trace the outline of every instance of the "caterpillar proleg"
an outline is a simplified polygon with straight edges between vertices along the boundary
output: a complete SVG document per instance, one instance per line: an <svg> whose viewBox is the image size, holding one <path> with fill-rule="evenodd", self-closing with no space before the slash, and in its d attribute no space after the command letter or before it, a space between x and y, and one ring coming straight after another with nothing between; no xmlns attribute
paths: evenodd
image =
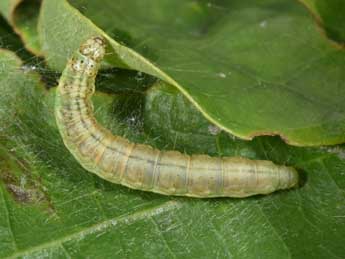
<svg viewBox="0 0 345 259"><path fill-rule="evenodd" d="M87 170L111 182L127 186L131 188L163 194L204 198L217 197L245 197L260 194L268 194L277 190L290 188L296 186L298 182L298 173L294 168L276 165L269 161L257 160L251 160L239 157L210 157L206 155L194 155L190 156L176 151L161 151L150 146L131 142L119 136L115 136L108 130L97 123L93 115L93 107L90 98L95 90L95 79L105 52L106 42L102 37L98 36L87 40L73 55L67 64L60 79L56 95L55 114L58 127L65 145L81 165Z"/></svg>

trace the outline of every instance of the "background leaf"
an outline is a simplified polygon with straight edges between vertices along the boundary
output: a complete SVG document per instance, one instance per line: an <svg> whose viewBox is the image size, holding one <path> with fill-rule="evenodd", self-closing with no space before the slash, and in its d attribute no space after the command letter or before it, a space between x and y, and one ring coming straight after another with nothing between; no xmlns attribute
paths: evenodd
<svg viewBox="0 0 345 259"><path fill-rule="evenodd" d="M132 69L153 75L177 87L198 109L210 121L226 131L245 139L260 135L281 135L286 142L295 145L313 145L344 143L344 108L342 98L344 94L344 51L321 34L307 10L297 1L278 0L280 1L266 0L258 2L246 1L133 1L103 1L104 8L100 8L98 1L90 0L76 0L70 1L80 12L76 11L69 3L64 1L44 1L41 9L37 35L32 40L39 38L41 47L40 54L44 54L51 68L61 70L70 54L79 46L80 42L94 34L103 34L109 41L111 45L106 65ZM26 3L19 6L18 11L14 13L16 21L25 21L25 5L31 15L31 10L40 10L35 5ZM328 4L324 10L337 10L337 4ZM32 35L36 28L28 26ZM342 17L340 9L335 17ZM172 14L171 10L176 10L178 15ZM29 17L38 17L37 13ZM338 23L333 22L333 28Z"/></svg>
<svg viewBox="0 0 345 259"><path fill-rule="evenodd" d="M344 1L338 0L299 0L306 5L316 18L322 30L324 30L328 37L335 41L340 46L337 46L343 48L345 43L345 22L344 18L345 9L345 5Z"/></svg>
<svg viewBox="0 0 345 259"><path fill-rule="evenodd" d="M98 8L98 1L76 1L70 1L110 36L146 57L150 62L133 53L129 50L115 44L115 60L107 60L116 65L122 62L128 67L154 75L176 86L211 122L241 138L249 139L256 135L279 134L289 143L297 145L314 145L339 143L344 141L344 123L343 90L345 57L344 52L333 47L328 40L319 33L312 19L305 8L296 2L283 0L278 1L266 0L255 4L250 1L198 1L132 1L102 2L108 8ZM52 67L61 68L69 55L69 50L74 50L82 39L96 33L103 33L81 15L62 1L45 1L42 7L40 26L42 45ZM175 10L179 15L172 14L170 10ZM63 32L56 34L61 28ZM328 89L325 96L324 88ZM124 9L127 15L123 16Z"/></svg>
<svg viewBox="0 0 345 259"><path fill-rule="evenodd" d="M40 56L40 51L41 47L38 38L37 30L38 16L38 9L39 11L41 0L31 0L27 1L19 0L2 0L0 4L0 12L7 21L11 24L18 35L22 38L26 48L35 54Z"/></svg>

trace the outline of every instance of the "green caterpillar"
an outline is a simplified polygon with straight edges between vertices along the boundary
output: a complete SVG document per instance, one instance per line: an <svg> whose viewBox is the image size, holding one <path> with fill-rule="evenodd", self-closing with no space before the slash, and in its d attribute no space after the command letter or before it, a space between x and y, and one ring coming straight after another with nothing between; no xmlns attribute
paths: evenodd
<svg viewBox="0 0 345 259"><path fill-rule="evenodd" d="M290 188L296 186L298 182L298 173L294 168L276 165L269 161L256 161L238 157L210 157L206 155L195 155L191 156L174 151L161 151L146 145L132 143L119 136L115 136L108 130L97 123L93 115L93 108L90 98L95 90L95 79L105 52L106 42L102 37L98 36L88 40L76 51L68 62L59 82L56 97L55 112L57 124L63 140L67 148L85 169L111 182L127 186L131 188L168 195L174 195L204 198L215 197L245 197L260 194L268 194L277 190Z"/></svg>

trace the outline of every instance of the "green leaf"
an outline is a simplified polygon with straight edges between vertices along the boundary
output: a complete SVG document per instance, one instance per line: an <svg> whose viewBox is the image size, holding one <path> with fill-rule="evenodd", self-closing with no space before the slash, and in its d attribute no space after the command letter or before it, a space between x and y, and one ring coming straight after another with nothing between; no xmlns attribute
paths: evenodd
<svg viewBox="0 0 345 259"><path fill-rule="evenodd" d="M249 139L256 135L279 134L288 142L295 145L315 145L340 143L344 141L344 116L345 108L343 104L345 57L344 52L335 48L319 32L307 10L300 3L284 0L267 0L256 3L245 1L212 2L178 1L102 1L105 8L101 8L98 1L79 1L71 1L83 14L79 13L65 1L44 1L41 9L40 34L42 46L52 68L62 69L71 52L79 46L80 42L94 34L103 34L110 41L114 54L108 56L107 62L115 66L126 67L151 74L177 87L202 113L207 119L228 132L245 139ZM98 27L85 17L91 18ZM327 87L327 95L323 92Z"/></svg>
<svg viewBox="0 0 345 259"><path fill-rule="evenodd" d="M242 200L234 199L216 199L204 200L170 197L137 191L103 181L82 168L66 149L57 130L53 111L55 89L46 90L44 83L56 77L56 71L41 66L39 61L21 54L23 48L16 36L0 21L1 46L12 49L24 59L25 64L12 52L0 49L0 258L35 258L39 257L58 258L108 258L112 257L127 258L338 258L344 257L345 215L344 197L345 181L345 146L310 148L299 148L286 145L279 138L259 137L250 142L237 139L211 124L213 112L206 113L206 107L224 110L224 115L216 113L226 131L256 130L257 123L263 123L271 130L279 126L278 134L293 118L304 127L291 129L288 141L299 139L305 144L334 143L343 140L343 52L332 47L324 37L320 36L308 14L301 6L292 1L163 1L115 1L97 1L73 1L73 4L105 31L115 53L108 56L103 68L114 65L146 72L154 77L135 71L116 69L104 69L97 78L97 93L94 98L96 118L114 133L124 136L133 141L148 144L161 149L174 149L191 154L202 153L213 155L243 156L254 159L267 159L296 167L305 179L305 183L301 188ZM22 36L25 44L40 36L46 60L53 69L61 70L70 54L84 39L95 33L104 33L63 0L46 0L42 5L39 32L34 27L35 22L29 22L28 39ZM292 107L304 98L310 98L310 109L304 104L288 118L283 116L276 117L276 109L266 113L265 109L277 101L271 91L281 99L286 85L302 95L286 100L294 100ZM0 1L0 11L11 9L16 21L26 22L28 18L37 19L39 7L34 14L25 11L34 1L26 1L15 8L7 4L21 1ZM215 90L221 90L234 102L224 103ZM191 55L193 48L199 48L200 42L204 43L204 53ZM194 97L209 91L211 95L206 100ZM218 74L224 67L233 71L231 75ZM259 78L273 78L271 83L264 81L253 84ZM291 76L288 84L274 84L285 81L287 73ZM208 68L207 73L192 73L204 67ZM210 69L218 75L210 79ZM167 69L170 61L176 71ZM251 114L251 118L243 120L244 114ZM301 116L307 119L303 122L298 122ZM18 30L17 22L10 24ZM231 122L225 125L226 119L231 117ZM315 123L311 129L310 121L314 119ZM220 55L230 50L229 56ZM286 110L283 114L288 115L292 110ZM245 128L243 122L250 123Z"/></svg>
<svg viewBox="0 0 345 259"><path fill-rule="evenodd" d="M38 39L37 27L38 19L38 11L40 7L40 0L22 1L24 0L2 0L0 4L0 12L13 27L18 35L22 38L26 48L36 55L40 55L40 45Z"/></svg>
<svg viewBox="0 0 345 259"><path fill-rule="evenodd" d="M19 1L13 0L5 0L0 2L0 12L8 21L11 20L11 16L13 12L17 5L17 2Z"/></svg>
<svg viewBox="0 0 345 259"><path fill-rule="evenodd" d="M326 32L327 36L337 42L341 46L339 47L344 47L345 41L345 21L344 17L345 11L345 2L341 0L299 0L309 8L318 21L322 29Z"/></svg>
<svg viewBox="0 0 345 259"><path fill-rule="evenodd" d="M200 1L184 0L172 1L168 0L146 1L103 1L101 6L97 0L70 0L74 7L64 0L59 1L43 1L41 10L37 1L28 1L12 6L12 23L21 34L28 48L36 42L36 53L44 54L51 68L61 71L67 59L83 40L95 34L103 34L110 42L106 65L132 69L154 75L179 89L200 112L210 121L226 131L244 139L249 139L259 135L279 135L287 142L294 145L320 145L340 143L344 142L344 88L345 55L343 50L322 35L307 10L297 1L282 0L246 1ZM344 34L342 25L343 7L339 0L325 1L301 0L314 15L330 37L341 42ZM0 8L7 16L11 0L5 0ZM40 12L39 22L37 25L38 9Z"/></svg>
<svg viewBox="0 0 345 259"><path fill-rule="evenodd" d="M235 140L226 133L216 131L178 90L162 82L153 83L155 79L132 72L119 70L103 71L98 78L99 89L109 93L98 92L94 99L96 116L100 122L114 132L137 142L146 143L162 149L176 149L190 153L207 153L211 155L241 155L256 159L271 159L277 163L295 166L307 176L305 185L298 189L245 199L213 199L205 200L170 197L137 191L106 182L86 171L76 162L64 146L56 128L53 109L55 89L45 90L37 74L22 68L20 60L11 52L1 50L0 55L0 229L0 257L21 258L47 257L52 258L107 258L112 257L125 258L290 258L340 258L344 255L345 213L344 199L345 179L343 174L345 167L344 145L330 148L305 148L289 147L277 138L258 138L251 142ZM111 90L107 87L110 74L120 78L112 83Z"/></svg>

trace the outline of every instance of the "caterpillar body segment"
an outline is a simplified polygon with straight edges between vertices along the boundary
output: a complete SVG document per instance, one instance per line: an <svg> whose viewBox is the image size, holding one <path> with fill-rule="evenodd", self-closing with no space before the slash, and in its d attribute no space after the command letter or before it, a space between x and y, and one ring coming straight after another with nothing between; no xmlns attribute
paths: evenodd
<svg viewBox="0 0 345 259"><path fill-rule="evenodd" d="M95 90L95 78L105 51L105 41L100 37L93 37L84 43L68 62L59 82L56 95L55 113L57 124L65 145L82 166L87 170L109 181L136 189L164 194L204 198L215 197L245 197L260 194L268 194L281 189L286 189L296 186L298 182L298 173L294 168L276 165L269 161L254 160L238 157L212 157L204 155L194 155L190 156L176 151L161 151L150 146L133 143L120 136L115 136L108 130L98 124L93 115L93 107L90 99Z"/></svg>

